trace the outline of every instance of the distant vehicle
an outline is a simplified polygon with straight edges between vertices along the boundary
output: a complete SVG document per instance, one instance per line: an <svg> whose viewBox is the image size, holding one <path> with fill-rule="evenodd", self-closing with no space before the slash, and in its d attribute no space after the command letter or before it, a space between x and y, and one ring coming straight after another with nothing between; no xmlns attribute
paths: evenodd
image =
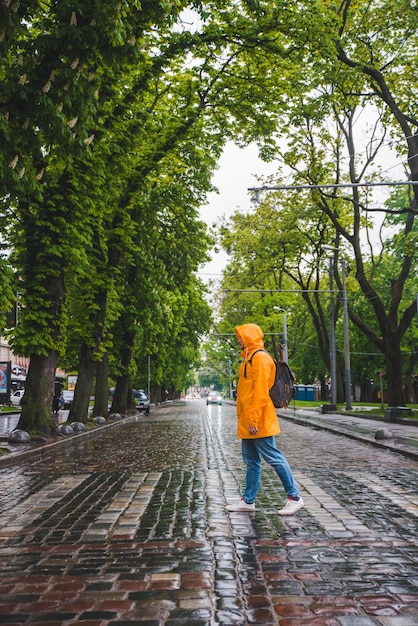
<svg viewBox="0 0 418 626"><path fill-rule="evenodd" d="M60 395L59 402L59 408L62 409L66 410L70 409L74 398L74 390L63 390Z"/></svg>
<svg viewBox="0 0 418 626"><path fill-rule="evenodd" d="M211 404L215 404L222 405L223 399L220 393L215 391L213 392L209 392L206 399L206 403L207 405Z"/></svg>
<svg viewBox="0 0 418 626"><path fill-rule="evenodd" d="M135 391L134 398L135 396L137 410L140 411L144 411L146 415L148 415L150 411L150 401L148 397L145 393L144 391L140 390L139 391Z"/></svg>
<svg viewBox="0 0 418 626"><path fill-rule="evenodd" d="M25 389L17 389L10 397L10 401L11 405L16 406L21 406L21 401L24 394Z"/></svg>

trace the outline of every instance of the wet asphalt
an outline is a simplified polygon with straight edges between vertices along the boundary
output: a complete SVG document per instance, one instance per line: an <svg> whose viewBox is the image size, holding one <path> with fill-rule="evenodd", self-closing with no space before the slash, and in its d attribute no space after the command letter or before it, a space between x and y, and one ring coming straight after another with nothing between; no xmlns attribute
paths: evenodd
<svg viewBox="0 0 418 626"><path fill-rule="evenodd" d="M35 448L0 468L0 624L30 624L102 626L133 623L149 626L226 626L255 624L289 626L418 626L418 459L392 449L303 423L306 417L289 414L281 419L282 431L276 442L288 458L306 503L296 516L281 518L276 513L286 500L283 489L271 468L265 466L255 514L228 513L224 507L238 497L245 481L233 405L206 406L204 399L168 404L87 435L74 436L56 445Z"/></svg>

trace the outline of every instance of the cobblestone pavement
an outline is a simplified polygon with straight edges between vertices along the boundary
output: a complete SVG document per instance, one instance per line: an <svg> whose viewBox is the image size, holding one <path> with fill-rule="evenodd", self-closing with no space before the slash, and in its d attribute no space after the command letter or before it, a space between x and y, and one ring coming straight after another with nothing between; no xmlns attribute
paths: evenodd
<svg viewBox="0 0 418 626"><path fill-rule="evenodd" d="M401 423L389 422L381 418L371 417L366 412L361 416L341 413L335 414L321 414L318 408L298 408L290 407L285 410L279 410L280 416L296 423L303 424L343 434L348 437L369 442L378 447L394 450L412 458L418 460L418 425L416 421L404 419ZM376 433L382 429L390 432L393 438L376 440Z"/></svg>
<svg viewBox="0 0 418 626"><path fill-rule="evenodd" d="M284 492L271 469L265 466L255 514L227 513L224 505L237 497L245 478L236 429L234 406L207 406L201 400L167 405L146 416L131 418L94 434L66 440L63 444L39 450L9 466L0 467L0 624L68 625L80 622L88 626L136 623L148 626L240 626L256 624L286 626L418 626L418 463L413 459L341 436L284 420L278 442L291 464L301 488L306 505L296 516L281 519L275 511L284 503Z"/></svg>

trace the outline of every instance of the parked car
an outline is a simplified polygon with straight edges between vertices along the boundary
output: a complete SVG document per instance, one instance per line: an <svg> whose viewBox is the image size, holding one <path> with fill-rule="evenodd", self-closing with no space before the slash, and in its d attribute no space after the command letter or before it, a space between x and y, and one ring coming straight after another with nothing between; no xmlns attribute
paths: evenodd
<svg viewBox="0 0 418 626"><path fill-rule="evenodd" d="M211 404L215 404L222 405L223 399L220 393L215 391L213 392L209 392L206 399L206 403L207 405Z"/></svg>
<svg viewBox="0 0 418 626"><path fill-rule="evenodd" d="M12 393L10 397L10 401L11 405L16 406L21 406L21 401L24 394L25 389L19 389Z"/></svg>
<svg viewBox="0 0 418 626"><path fill-rule="evenodd" d="M70 409L74 398L74 390L63 390L60 395L59 404L59 408L62 409L66 409L64 410Z"/></svg>
<svg viewBox="0 0 418 626"><path fill-rule="evenodd" d="M136 392L135 391L136 406L138 411L144 411L146 415L148 415L150 410L150 401L148 397L145 393L145 392L141 390Z"/></svg>

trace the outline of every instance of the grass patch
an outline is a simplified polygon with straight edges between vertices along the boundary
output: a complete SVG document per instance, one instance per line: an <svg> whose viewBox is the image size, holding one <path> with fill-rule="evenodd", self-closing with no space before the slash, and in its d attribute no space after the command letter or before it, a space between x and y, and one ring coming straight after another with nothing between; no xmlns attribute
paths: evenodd
<svg viewBox="0 0 418 626"><path fill-rule="evenodd" d="M387 406L385 406L383 410L380 403L354 402L352 404L352 409L348 412L351 414L356 414L360 416L372 415L376 415L380 417L384 417L384 413ZM290 406L297 408L318 408L322 405L328 403L323 401L315 401L293 400ZM418 420L418 404L406 405L412 410L412 413L405 416L409 419L414 419ZM337 406L337 412L345 413L345 403L339 403Z"/></svg>

